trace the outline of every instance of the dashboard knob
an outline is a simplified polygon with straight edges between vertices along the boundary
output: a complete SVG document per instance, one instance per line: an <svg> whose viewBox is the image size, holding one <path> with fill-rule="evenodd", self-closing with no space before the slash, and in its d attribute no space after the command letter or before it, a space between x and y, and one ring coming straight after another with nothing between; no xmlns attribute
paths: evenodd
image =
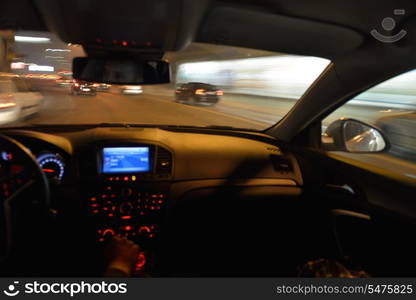
<svg viewBox="0 0 416 300"><path fill-rule="evenodd" d="M139 271L143 270L146 264L146 257L144 252L140 252L137 258L136 266L135 267L135 271Z"/></svg>
<svg viewBox="0 0 416 300"><path fill-rule="evenodd" d="M123 187L121 191L122 196L127 197L131 196L133 192L133 190L129 187Z"/></svg>
<svg viewBox="0 0 416 300"><path fill-rule="evenodd" d="M133 209L133 206L131 202L127 201L123 202L120 206L120 213L124 215L130 215Z"/></svg>

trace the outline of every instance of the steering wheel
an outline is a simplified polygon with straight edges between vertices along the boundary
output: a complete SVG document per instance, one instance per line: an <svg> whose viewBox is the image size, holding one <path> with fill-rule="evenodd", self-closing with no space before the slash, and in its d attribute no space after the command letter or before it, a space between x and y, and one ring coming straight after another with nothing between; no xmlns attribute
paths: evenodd
<svg viewBox="0 0 416 300"><path fill-rule="evenodd" d="M0 134L0 262L4 264L8 260L12 257L15 257L33 250L33 244L28 245L34 241L33 235L36 228L40 228L41 224L45 224L45 217L49 215L50 201L50 195L49 184L47 178L36 160L35 156L26 147L16 140L2 134Z"/></svg>

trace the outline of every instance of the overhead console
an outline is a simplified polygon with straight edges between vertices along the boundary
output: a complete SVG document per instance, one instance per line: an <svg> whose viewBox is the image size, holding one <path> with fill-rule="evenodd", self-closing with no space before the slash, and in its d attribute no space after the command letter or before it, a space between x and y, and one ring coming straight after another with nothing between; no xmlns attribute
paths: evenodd
<svg viewBox="0 0 416 300"><path fill-rule="evenodd" d="M44 0L35 2L36 8L47 22L49 30L57 33L62 40L69 43L82 44L90 53L92 49L101 50L107 49L113 51L130 49L144 53L148 52L178 50L187 46L196 32L208 6L209 1L205 0L195 2L190 0L161 0L157 1L149 0L136 1L132 0L126 0L121 4L116 2L104 0L100 1L88 0L77 2L71 1Z"/></svg>

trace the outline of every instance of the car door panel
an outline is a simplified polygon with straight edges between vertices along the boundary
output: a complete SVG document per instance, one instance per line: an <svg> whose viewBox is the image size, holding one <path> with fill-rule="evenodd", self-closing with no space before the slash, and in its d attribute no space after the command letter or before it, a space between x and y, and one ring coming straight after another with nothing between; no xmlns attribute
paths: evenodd
<svg viewBox="0 0 416 300"><path fill-rule="evenodd" d="M320 168L322 182L319 191L314 191L319 198L331 217L331 225L338 244L339 255L350 258L358 264L362 264L369 273L376 276L416 276L416 259L414 255L416 247L412 236L416 228L416 204L415 197L416 187L414 182L406 176L385 170L380 166L376 167L373 165L358 161L336 153L328 153L317 151L311 151L305 154L316 168Z"/></svg>

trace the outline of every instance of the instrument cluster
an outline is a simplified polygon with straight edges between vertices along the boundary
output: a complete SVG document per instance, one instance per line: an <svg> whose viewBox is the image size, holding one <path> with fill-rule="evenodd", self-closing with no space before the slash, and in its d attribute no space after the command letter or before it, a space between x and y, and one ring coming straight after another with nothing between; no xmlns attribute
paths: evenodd
<svg viewBox="0 0 416 300"><path fill-rule="evenodd" d="M42 152L38 154L37 153L36 158L41 168L45 174L49 179L54 180L62 181L63 178L65 174L65 162L64 160L59 154L50 152Z"/></svg>

